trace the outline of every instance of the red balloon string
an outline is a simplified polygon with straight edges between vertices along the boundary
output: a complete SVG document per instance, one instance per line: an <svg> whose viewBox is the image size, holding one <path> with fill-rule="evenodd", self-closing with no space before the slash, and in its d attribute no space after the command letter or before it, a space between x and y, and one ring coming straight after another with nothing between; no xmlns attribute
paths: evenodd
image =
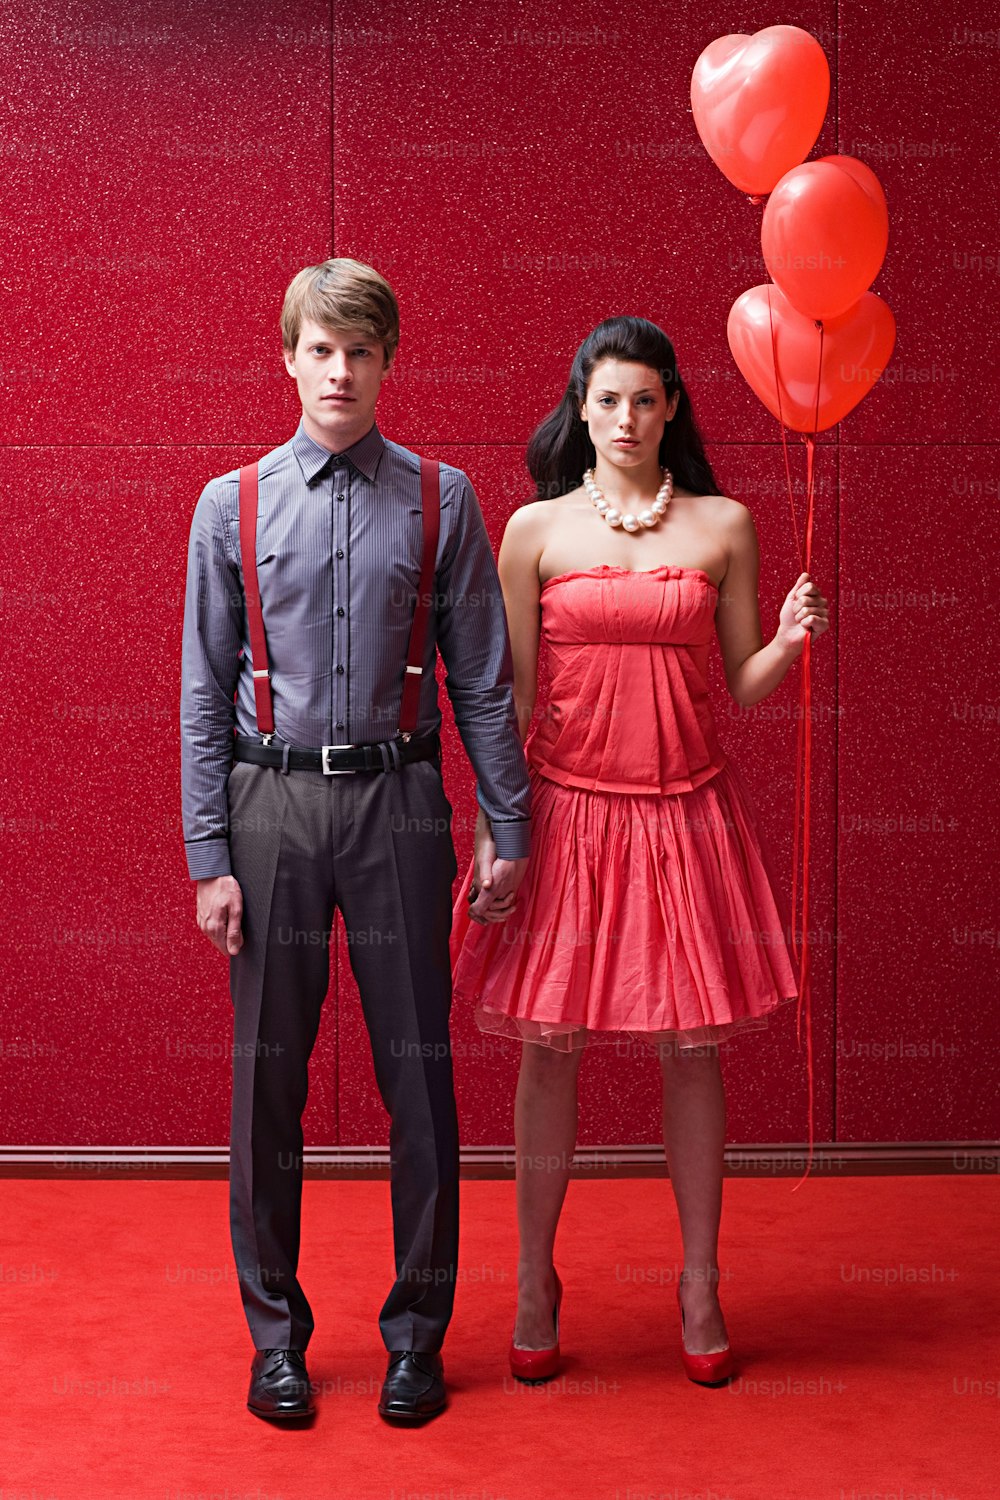
<svg viewBox="0 0 1000 1500"><path fill-rule="evenodd" d="M799 963L797 1019L797 1042L801 1051L803 1014L805 1019L808 1091L808 1151L806 1169L793 1191L809 1176L813 1160L815 1127L815 1100L811 1013L811 979L808 934L809 906L810 797L812 773L811 633L807 633L802 647L801 710L797 734L792 875L792 950ZM810 572L815 490L815 432L804 435L807 453L805 556L799 538L785 427L782 410L777 351L769 286L768 302L775 386L790 508L796 548L801 562L800 571ZM802 825L802 926L801 949L796 939L796 896L798 885L800 833L800 814ZM818 424L820 383L818 370L814 421ZM820 323L820 371L822 367L823 328Z"/></svg>
<svg viewBox="0 0 1000 1500"><path fill-rule="evenodd" d="M794 891L797 886L797 853L799 837L799 805L802 801L802 932L798 989L797 1038L800 1048L803 1013L805 1017L807 1056L809 1137L806 1169L795 1190L810 1173L813 1159L815 1102L811 1012L811 972L809 938L809 890L812 765L812 723L811 632L807 632L803 643L801 685L801 713L799 722L796 775L795 852L793 856L793 937L794 933ZM814 483L815 435L810 433L806 436L807 464L806 572L810 572L814 506Z"/></svg>
<svg viewBox="0 0 1000 1500"><path fill-rule="evenodd" d="M767 290L773 366L775 375L775 386L779 416L779 422L791 515L796 550L801 560L802 550L799 538L793 496L793 485L791 475L785 426L782 413L781 392L781 385L778 375L778 361L771 300L771 283Z"/></svg>

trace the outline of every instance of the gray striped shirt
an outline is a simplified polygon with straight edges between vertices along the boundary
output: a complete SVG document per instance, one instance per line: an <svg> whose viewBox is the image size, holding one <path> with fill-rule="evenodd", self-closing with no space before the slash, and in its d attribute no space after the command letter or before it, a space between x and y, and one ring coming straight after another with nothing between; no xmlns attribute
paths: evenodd
<svg viewBox="0 0 1000 1500"><path fill-rule="evenodd" d="M383 437L376 426L343 454L333 455L310 439L301 422L292 439L260 459L257 563L275 719L275 743L307 748L390 739L397 731L405 662L422 555L422 520L418 456ZM425 645L417 734L431 733L442 724L433 664L440 649L456 723L477 778L476 797L491 823L498 857L523 858L530 849L530 785L514 707L512 659L502 592L481 509L470 481L461 469L441 465L441 520L432 608ZM196 505L190 531L183 634L180 718L182 815L190 879L230 874L226 785L233 762L233 735L258 736L252 664L240 555L237 471L208 482Z"/></svg>

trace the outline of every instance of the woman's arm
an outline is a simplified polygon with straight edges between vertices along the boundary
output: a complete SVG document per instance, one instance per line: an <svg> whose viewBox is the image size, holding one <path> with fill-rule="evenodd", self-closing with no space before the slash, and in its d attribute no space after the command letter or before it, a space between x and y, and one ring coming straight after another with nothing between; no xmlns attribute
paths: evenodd
<svg viewBox="0 0 1000 1500"><path fill-rule="evenodd" d="M540 624L540 593L539 564L544 545L544 519L538 509L546 502L533 502L514 512L508 521L498 557L498 570L503 592L511 644L514 677L513 694L522 743L527 737L536 702Z"/></svg>
<svg viewBox="0 0 1000 1500"><path fill-rule="evenodd" d="M733 501L727 528L729 563L722 585L716 617L717 630L730 694L737 703L747 708L766 698L782 681L791 665L801 653L807 632L815 638L829 627L827 603L807 573L801 574L781 607L778 628L772 640L765 646L762 639L759 610L759 548L752 515L742 503Z"/></svg>

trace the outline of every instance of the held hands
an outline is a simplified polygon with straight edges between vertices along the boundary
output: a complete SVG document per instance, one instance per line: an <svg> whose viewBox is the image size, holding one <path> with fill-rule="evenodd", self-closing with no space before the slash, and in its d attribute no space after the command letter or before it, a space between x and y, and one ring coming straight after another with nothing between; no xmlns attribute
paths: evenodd
<svg viewBox="0 0 1000 1500"><path fill-rule="evenodd" d="M803 647L807 635L814 639L829 628L828 607L827 602L807 572L802 572L782 605L776 637L785 647L798 654Z"/></svg>
<svg viewBox="0 0 1000 1500"><path fill-rule="evenodd" d="M515 908L517 890L527 869L528 858L510 860L497 858L489 822L481 807L477 817L475 835L474 878L468 895L470 919L481 925L507 920Z"/></svg>
<svg viewBox="0 0 1000 1500"><path fill-rule="evenodd" d="M199 927L216 947L225 955L236 955L244 945L241 924L243 908L242 892L235 878L231 875L197 880L197 921Z"/></svg>

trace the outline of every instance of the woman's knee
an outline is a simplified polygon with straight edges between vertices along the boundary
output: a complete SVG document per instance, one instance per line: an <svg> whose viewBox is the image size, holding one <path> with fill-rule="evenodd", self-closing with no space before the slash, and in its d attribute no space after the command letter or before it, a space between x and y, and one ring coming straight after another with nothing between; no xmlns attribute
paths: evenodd
<svg viewBox="0 0 1000 1500"><path fill-rule="evenodd" d="M663 1043L659 1049L661 1066L664 1074L672 1079L682 1080L703 1075L707 1072L717 1071L719 1067L719 1056L717 1044L705 1043L694 1046L680 1046L675 1043Z"/></svg>
<svg viewBox="0 0 1000 1500"><path fill-rule="evenodd" d="M576 1049L569 1051L558 1050L548 1045L527 1041L522 1044L521 1073L532 1079L557 1081L557 1080L574 1078L579 1069L584 1049Z"/></svg>

